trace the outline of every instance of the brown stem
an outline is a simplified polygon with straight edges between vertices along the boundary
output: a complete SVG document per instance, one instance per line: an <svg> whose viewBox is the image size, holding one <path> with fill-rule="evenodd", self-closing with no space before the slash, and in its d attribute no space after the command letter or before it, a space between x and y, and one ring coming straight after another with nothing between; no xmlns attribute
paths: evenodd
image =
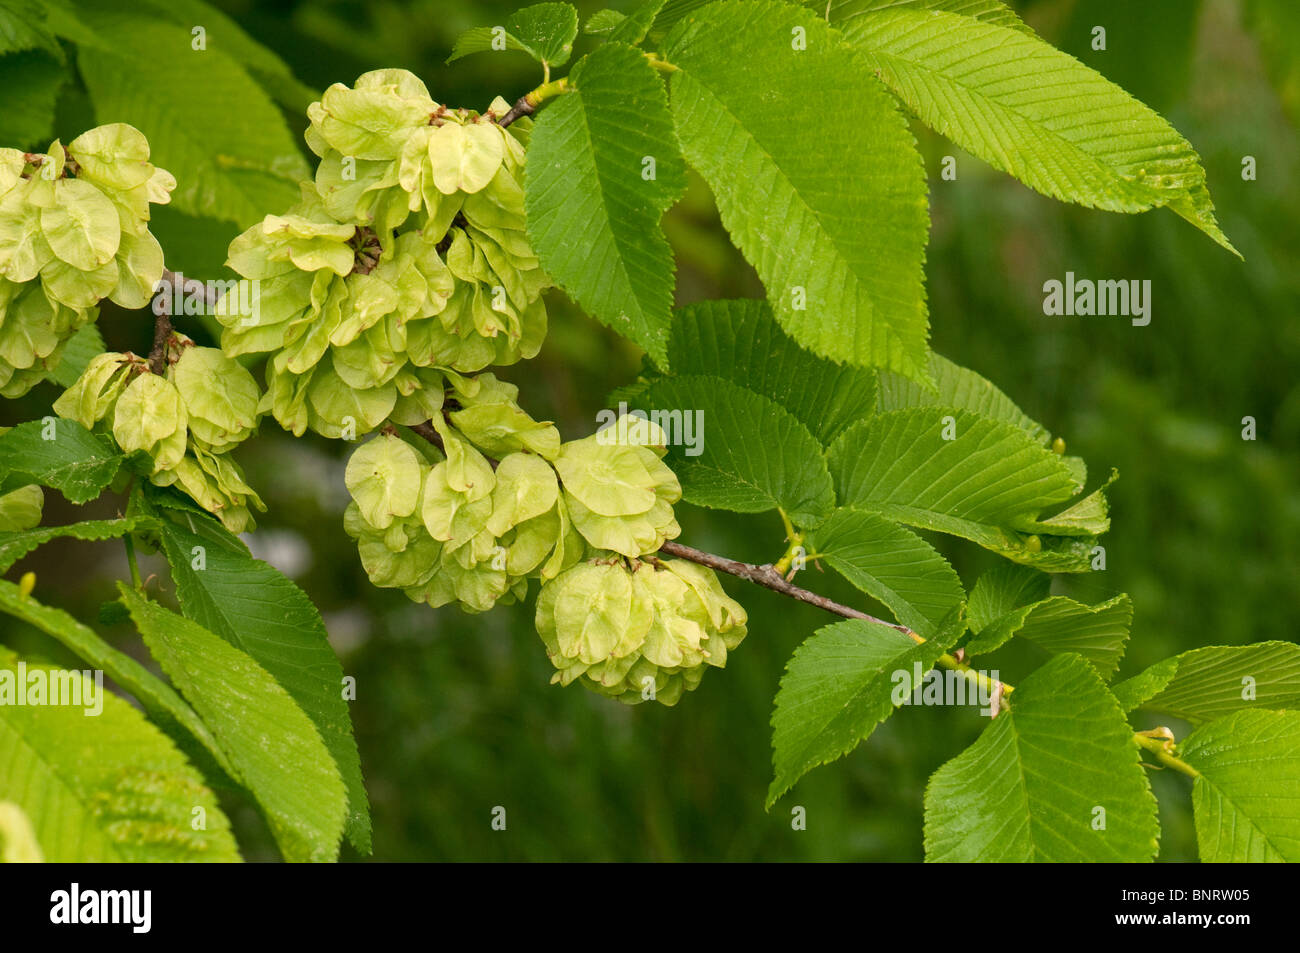
<svg viewBox="0 0 1300 953"><path fill-rule="evenodd" d="M519 118L526 116L530 116L536 111L536 105L525 95L517 100L513 106L498 122L500 126L507 127Z"/></svg>
<svg viewBox="0 0 1300 953"><path fill-rule="evenodd" d="M434 446L446 456L446 450L442 437L429 421L409 426L410 430L418 435ZM482 454L494 471L498 468L500 461L490 455Z"/></svg>
<svg viewBox="0 0 1300 953"><path fill-rule="evenodd" d="M746 563L713 554L674 542L665 542L658 552L663 554L687 560L746 580L787 596L849 619L859 619L891 627L907 635L915 641L924 641L921 637L905 626L888 622L794 585L771 565L758 565Z"/></svg>
<svg viewBox="0 0 1300 953"><path fill-rule="evenodd" d="M571 87L567 78L562 78L554 80L548 80L538 87L516 101L515 105L497 122L502 127L508 126L518 119L524 116L531 116L541 104L550 99L569 91Z"/></svg>
<svg viewBox="0 0 1300 953"><path fill-rule="evenodd" d="M156 375L162 375L166 369L168 346L174 334L171 307L175 288L179 285L183 294L196 287L203 295L205 303L209 308L214 307L220 294L211 290L205 283L197 279L186 279L182 274L165 269L162 274L157 294L163 296L154 300L155 320L153 344L148 356L149 370Z"/></svg>
<svg viewBox="0 0 1300 953"><path fill-rule="evenodd" d="M858 619L889 627L899 631L918 644L925 642L925 638L903 625L888 622L794 585L772 565L754 565L730 559L673 542L667 542L660 548L659 553L689 560L712 569L733 575L787 596L849 619ZM939 666L959 672L990 692L992 713L994 717L1005 707L1004 698L1015 690L1013 686L975 670L961 658L947 652L936 660Z"/></svg>
<svg viewBox="0 0 1300 953"><path fill-rule="evenodd" d="M153 344L148 356L148 363L151 372L156 375L163 375L166 369L166 355L168 344L172 337L174 329L171 323L169 310L165 309L157 310L156 314ZM170 289L166 288L161 292L166 295L170 295Z"/></svg>
<svg viewBox="0 0 1300 953"><path fill-rule="evenodd" d="M919 643L925 640L906 626L888 622L856 609L836 602L824 596L794 585L772 565L755 565L731 559L668 540L660 547L659 554L684 559L741 578L779 593L849 619L858 619L894 628ZM427 422L409 426L410 430L446 453L441 437L432 425ZM489 457L494 470L499 462Z"/></svg>
<svg viewBox="0 0 1300 953"><path fill-rule="evenodd" d="M445 448L441 436L429 422L425 422L409 426L409 429L436 447L445 454Z"/></svg>

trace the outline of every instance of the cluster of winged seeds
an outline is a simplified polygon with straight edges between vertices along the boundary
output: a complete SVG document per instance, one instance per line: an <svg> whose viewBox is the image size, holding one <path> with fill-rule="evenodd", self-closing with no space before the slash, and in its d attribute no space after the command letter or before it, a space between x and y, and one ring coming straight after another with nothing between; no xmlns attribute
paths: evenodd
<svg viewBox="0 0 1300 953"><path fill-rule="evenodd" d="M64 348L77 329L97 319L99 302L105 297L126 308L144 308L164 270L162 249L148 228L151 204L167 204L176 179L150 163L148 142L139 131L123 123L92 128L64 147L56 140L46 153L27 153L14 149L0 149L0 396L11 398L23 395L58 365Z"/></svg>
<svg viewBox="0 0 1300 953"><path fill-rule="evenodd" d="M260 391L250 372L216 348L197 347L186 336L177 334L168 353L164 375L152 374L147 362L129 353L106 352L93 358L79 379L54 403L54 411L62 417L111 434L121 450L149 455L149 481L160 486L176 485L217 517L233 532L241 533L253 525L250 507L265 511L265 506L228 452L255 432L258 420L257 409Z"/></svg>
<svg viewBox="0 0 1300 953"><path fill-rule="evenodd" d="M162 355L100 354L56 404L58 414L110 434L125 451L146 454L153 483L178 486L238 533L252 525L251 509L265 509L227 452L251 435L268 412L288 431L350 440L378 431L351 454L344 479L352 498L343 521L371 581L433 606L455 603L474 613L524 598L531 578L542 582L535 620L561 683L575 681L631 704L652 698L670 705L698 684L707 666L720 667L745 634L746 612L724 594L712 571L688 562L658 559L658 549L680 532L672 506L682 497L661 429L641 417L624 417L602 432L564 443L552 423L534 420L517 402L518 389L486 370L535 356L546 333L545 276L526 238L522 181L529 122L501 127L502 99L484 114L438 105L418 77L401 70L381 70L330 88L309 110L308 145L321 159L298 204L251 227L231 242L228 264L254 289L217 302L222 348L203 348L176 334ZM49 310L62 308L65 338L104 295L131 307L143 307L162 271L161 255L146 228L148 201L165 201L171 177L146 165L119 168L112 156L148 157L142 138L128 127L104 127L45 157L23 157L0 169L0 186L32 193L37 239L0 244L0 304L40 293L42 316L9 306L10 319L50 325ZM21 336L33 353L0 343L6 384L55 354L61 340ZM75 155L77 174L46 187L37 173L47 161L69 168ZM265 354L265 392L236 358ZM71 294L71 268L98 293ZM86 203L85 214L60 214L69 201ZM0 201L0 243L5 233L8 197ZM73 228L93 217L104 227ZM41 287L19 285L40 273Z"/></svg>
<svg viewBox="0 0 1300 953"><path fill-rule="evenodd" d="M534 422L515 402L517 389L487 373L474 378L451 378L455 386L447 405L459 408L433 414L431 422L442 449L422 440L411 444L395 434L381 434L357 449L349 461L345 478L353 499L345 514L345 528L357 541L363 564L375 586L404 589L412 599L438 606L457 601L469 611L484 612L499 601L514 602L524 594L530 574L549 579L582 556L581 540L571 526L551 462L560 446L559 432L549 424Z"/></svg>
<svg viewBox="0 0 1300 953"><path fill-rule="evenodd" d="M665 452L662 430L645 420L624 417L606 431L562 444L554 426L535 422L515 404L516 389L482 373L468 393L463 380L453 384L454 406L431 420L440 445L407 443L394 429L360 446L348 463L346 482L353 499L345 515L346 531L357 540L362 562L374 585L403 589L411 599L435 606L456 602L472 613L524 598L530 577L542 581L536 624L557 669L554 680L567 684L579 678L589 687L632 704L652 698L670 705L697 686L707 665L721 666L745 633L746 612L724 594L712 571L687 562L654 558L662 543L680 533L671 507L682 495L677 478L661 459ZM631 439L648 433L650 443Z"/></svg>
<svg viewBox="0 0 1300 953"><path fill-rule="evenodd" d="M536 608L536 625L557 670L552 679L566 685L578 678L596 691L631 704L652 698L670 706L699 685L707 666L725 667L728 651L738 646L746 634L747 617L743 607L725 595L713 571L686 560L625 560L594 557L581 563L542 588Z"/></svg>
<svg viewBox="0 0 1300 953"><path fill-rule="evenodd" d="M271 215L239 236L230 247L230 265L244 277L260 281L256 305L229 301L217 314L224 326L221 345L228 355L269 352L264 409L297 435L309 429L330 437L363 435L388 420L413 421L439 400L421 392L442 387L442 369L465 374L535 356L546 333L546 310L540 296L549 283L529 245L524 229L522 174L525 148L512 132L484 115L435 104L421 80L404 70L383 70L362 75L353 89L336 83L309 110L308 144L321 158L314 181L303 184L301 201L282 215Z"/></svg>

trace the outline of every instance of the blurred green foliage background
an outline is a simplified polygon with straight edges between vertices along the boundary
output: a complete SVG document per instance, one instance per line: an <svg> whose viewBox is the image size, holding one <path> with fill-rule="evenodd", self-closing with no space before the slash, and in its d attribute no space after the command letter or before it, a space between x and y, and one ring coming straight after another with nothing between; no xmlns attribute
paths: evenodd
<svg viewBox="0 0 1300 953"><path fill-rule="evenodd" d="M1295 6L1284 0L1042 0L1015 4L1039 32L1166 115L1203 156L1223 227L1247 260L1239 262L1170 212L1120 217L1053 203L915 126L931 175L932 237L927 266L934 347L988 377L1090 462L1094 480L1116 467L1106 572L1056 581L1056 591L1094 602L1126 590L1136 601L1134 636L1120 678L1188 647L1293 638L1300 608L1300 266L1299 79ZM972 741L985 724L975 710L909 709L895 716L846 760L815 771L766 814L771 704L785 661L799 642L830 617L732 579L725 584L751 613L750 636L731 661L673 709L622 706L584 691L548 686L551 670L526 605L477 616L413 605L399 593L370 588L341 524L345 446L284 435L271 422L241 456L271 508L251 542L315 598L358 693L353 712L372 803L377 860L919 860L922 855L922 795L929 773ZM460 30L500 22L516 5L489 0L223 0L218 4L316 89L384 65L416 71L440 102L484 108L496 93L512 101L541 78L524 56L480 56L442 65ZM566 439L589 433L610 391L636 377L640 353L553 294L552 332L539 359L507 370L534 415L556 419ZM678 302L763 294L756 277L722 232L707 189L698 180L666 224L679 258ZM14 568L36 570L44 597L91 621L125 570L120 544L52 544ZM1044 317L1041 284L1068 271L1090 278L1150 278L1154 320L1140 329L1119 318ZM737 558L766 563L784 550L778 517L743 518L682 507L683 541ZM214 277L236 227L165 212L157 226L172 268ZM1162 805L1161 860L1193 859L1196 850L1184 777L1153 774ZM150 316L112 310L100 321L111 348L147 350ZM248 802L226 798L250 859L274 858L272 844ZM972 546L936 538L969 586L992 558ZM878 608L837 578L809 567L802 584L871 611ZM830 92L791 123L791 135L815 136L820 123L842 121ZM6 424L43 415L58 391L46 385L5 408ZM68 139L86 125L87 108L72 95L60 104L59 133ZM992 660L1013 684L1040 660L1012 648ZM60 657L40 636L5 633L12 648ZM125 648L136 644L128 626L100 627ZM51 493L47 522L76 518ZM1108 31L1104 53L1089 46L1096 24ZM1242 157L1255 156L1259 177L1242 180ZM955 155L957 179L941 181L940 163ZM1245 415L1257 419L1257 441L1240 437ZM791 830L795 805L807 810L807 831ZM496 805L507 810L507 831L490 827ZM604 5L580 0L584 16ZM166 572L155 556L145 571Z"/></svg>

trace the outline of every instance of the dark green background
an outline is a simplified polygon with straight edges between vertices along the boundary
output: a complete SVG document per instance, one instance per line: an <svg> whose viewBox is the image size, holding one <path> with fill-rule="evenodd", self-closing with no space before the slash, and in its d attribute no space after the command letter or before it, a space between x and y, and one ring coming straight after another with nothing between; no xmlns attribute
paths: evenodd
<svg viewBox="0 0 1300 953"><path fill-rule="evenodd" d="M1187 647L1294 638L1300 600L1300 454L1299 221L1295 33L1271 18L1286 3L1050 1L1017 5L1038 31L1164 113L1202 154L1224 229L1247 258L1241 263L1170 212L1123 217L1056 204L915 127L931 174L932 237L927 266L933 342L940 353L989 377L1088 461L1095 477L1117 468L1105 573L1056 581L1056 591L1094 602L1127 590L1137 605L1133 637L1120 677ZM789 652L829 616L737 582L726 586L751 612L750 636L728 663L674 709L622 706L576 688L549 687L550 667L525 606L474 616L422 606L369 586L341 524L343 446L314 438L293 441L270 421L241 456L271 508L253 542L296 578L321 607L346 670L359 684L353 711L374 814L376 860L917 860L922 856L922 793L929 773L972 741L985 723L973 710L910 709L895 717L846 760L816 771L766 814L771 700ZM317 89L384 65L417 71L438 101L482 108L497 92L512 100L539 81L539 69L524 56L476 56L448 67L442 62L461 29L500 22L514 5L470 0L304 2L222 2L221 6ZM608 392L637 375L639 353L553 295L552 332L540 358L506 371L535 415L555 419L567 439L590 432ZM666 224L679 258L678 302L762 294L753 272L728 242L699 180ZM51 544L12 571L37 570L45 597L91 620L125 570L120 544ZM1068 271L1087 278L1150 278L1154 320L1141 329L1120 318L1044 317L1041 284ZM777 516L745 518L680 507L684 542L739 558L770 562L784 548ZM157 224L172 268L210 274L236 229L166 213ZM1185 777L1154 774L1163 821L1161 860L1195 856ZM101 324L115 348L148 349L147 315L107 310ZM226 799L251 859L276 856L254 810L238 797ZM974 546L938 540L969 586L992 559ZM791 134L816 137L819 124L840 121L830 92L791 122ZM4 408L5 424L43 415L58 391L45 385ZM871 611L874 606L840 580L810 568L801 582ZM1013 684L1040 659L1013 650L993 659ZM19 634L13 647L58 655L35 634ZM72 100L61 107L70 136L85 107ZM100 628L125 648L137 645L128 627ZM1107 27L1108 51L1088 47L1093 25ZM957 156L957 181L938 178L944 155ZM1258 441L1241 440L1241 417L1257 419ZM1240 178L1245 154L1258 160L1258 181ZM506 807L508 830L491 830L492 809ZM795 805L807 809L807 831L790 829ZM75 518L52 499L50 521Z"/></svg>

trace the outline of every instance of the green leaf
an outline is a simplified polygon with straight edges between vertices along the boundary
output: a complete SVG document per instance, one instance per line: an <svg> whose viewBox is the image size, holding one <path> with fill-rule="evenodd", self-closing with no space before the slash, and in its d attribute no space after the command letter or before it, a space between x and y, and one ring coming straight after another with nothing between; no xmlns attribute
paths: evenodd
<svg viewBox="0 0 1300 953"><path fill-rule="evenodd" d="M937 389L933 391L895 373L884 371L879 374L879 410L883 412L918 407L941 407L967 411L1009 423L1028 432L1036 443L1046 444L1050 435L1046 429L1022 412L1009 397L992 383L975 372L957 365L933 352L930 358L929 370Z"/></svg>
<svg viewBox="0 0 1300 953"><path fill-rule="evenodd" d="M875 407L876 371L854 366L843 366L804 350L782 331L766 302L756 300L708 301L677 310L668 346L668 362L675 373L719 376L775 401L802 422L825 446L854 421L869 416Z"/></svg>
<svg viewBox="0 0 1300 953"><path fill-rule="evenodd" d="M993 623L1018 608L1038 602L1047 597L1052 582L1049 576L1033 568L1008 562L999 562L980 577L971 590L968 605L969 629L974 633L979 633Z"/></svg>
<svg viewBox="0 0 1300 953"><path fill-rule="evenodd" d="M858 620L847 620L820 628L795 651L782 678L772 718L774 776L765 802L768 809L810 770L848 754L913 693L917 685L917 665L922 675L931 668L962 629L950 619L944 637L919 644L890 626Z"/></svg>
<svg viewBox="0 0 1300 953"><path fill-rule="evenodd" d="M445 63L449 64L466 56L478 53L511 51L526 52L533 56L518 39L510 35L504 26L499 25L494 27L475 27L464 31L457 39Z"/></svg>
<svg viewBox="0 0 1300 953"><path fill-rule="evenodd" d="M1041 509L1067 501L1079 488L1060 456L1038 446L1028 434L1013 425L962 411L947 413L944 408L918 408L884 413L848 428L830 448L827 455L839 502L920 528L957 535L1024 563L1035 554L1027 550L1026 536L1015 531L1018 521L1032 520Z"/></svg>
<svg viewBox="0 0 1300 953"><path fill-rule="evenodd" d="M882 10L899 8L925 10L938 10L969 17L1032 34L1032 30L1001 0L831 0L829 20L838 27L854 17Z"/></svg>
<svg viewBox="0 0 1300 953"><path fill-rule="evenodd" d="M858 588L887 606L901 623L927 639L936 635L944 622L964 602L964 592L956 572L926 541L900 526L873 514L843 508L836 510L809 538L806 545L809 554L821 558Z"/></svg>
<svg viewBox="0 0 1300 953"><path fill-rule="evenodd" d="M1078 573L1090 571L1097 541L1097 537L1077 538L1061 536L1044 536L1016 534L1002 539L991 539L987 548L1013 561L1051 573Z"/></svg>
<svg viewBox="0 0 1300 953"><path fill-rule="evenodd" d="M912 136L896 106L871 75L868 66L811 12L773 2L735 2L708 6L678 24L664 43L664 56L680 69L672 74L672 112L685 155L712 188L724 225L763 281L777 319L796 341L818 354L856 364L884 366L921 381L928 381L927 320L923 289L923 264L928 225L924 171ZM851 122L837 108L823 109L833 89L833 102L851 109Z"/></svg>
<svg viewBox="0 0 1300 953"><path fill-rule="evenodd" d="M246 69L283 106L295 112L303 112L310 103L319 98L318 92L297 79L287 64L274 52L254 39L231 18L211 4L200 0L145 0L152 11L190 30L196 23L205 27L207 48L223 53Z"/></svg>
<svg viewBox="0 0 1300 953"><path fill-rule="evenodd" d="M664 363L672 306L674 266L671 250L659 224L663 214L685 190L685 172L672 126L662 82L639 50L620 44L607 44L581 60L568 78L576 89L548 105L539 115L531 134L525 188L528 233L542 266L575 301L602 322L642 346L656 362Z"/></svg>
<svg viewBox="0 0 1300 953"><path fill-rule="evenodd" d="M12 147L38 146L43 150L52 136L58 95L68 76L68 66L51 54L40 50L28 50L0 56L0 87L6 91L6 105L0 116L0 142Z"/></svg>
<svg viewBox="0 0 1300 953"><path fill-rule="evenodd" d="M1114 686L1116 696L1128 711L1138 708L1167 713L1197 726L1242 709L1300 709L1300 646L1290 642L1269 641L1245 646L1214 646L1195 649L1165 660Z"/></svg>
<svg viewBox="0 0 1300 953"><path fill-rule="evenodd" d="M22 533L38 525L41 521L44 503L44 494L41 488L33 484L26 484L5 492L0 492L0 532L0 541L12 534ZM0 552L3 552L3 542L0 542Z"/></svg>
<svg viewBox="0 0 1300 953"><path fill-rule="evenodd" d="M1254 710L1238 712L1199 728L1181 746L1180 757L1200 773L1193 783L1193 809L1201 862L1300 862L1300 712Z"/></svg>
<svg viewBox="0 0 1300 953"><path fill-rule="evenodd" d="M161 488L147 483L141 487L143 499L147 506L156 508L151 512L199 538L197 542L204 542L243 556L250 556L250 549L240 538L232 533L211 514L194 502L192 498L173 487ZM163 529L172 529L164 523Z"/></svg>
<svg viewBox="0 0 1300 953"><path fill-rule="evenodd" d="M1027 640L1054 654L1075 653L1093 663L1103 678L1109 678L1117 669L1130 633L1133 611L1131 599L1124 593L1104 603L1090 606L1062 596L1052 596L1030 605L1016 609L985 626L965 647L969 655L988 654L1014 636Z"/></svg>
<svg viewBox="0 0 1300 953"><path fill-rule="evenodd" d="M125 121L143 132L150 142L150 161L174 174L178 182L171 201L183 213L231 220L245 227L299 199L298 182L310 177L310 171L278 108L236 62L219 49L192 50L189 29L116 11L78 8L95 42L80 46L78 64L100 122Z"/></svg>
<svg viewBox="0 0 1300 953"><path fill-rule="evenodd" d="M66 346L59 365L46 376L64 388L72 386L81 375L91 359L106 350L102 335L95 323L82 326L73 336Z"/></svg>
<svg viewBox="0 0 1300 953"><path fill-rule="evenodd" d="M582 26L582 32L587 35L605 35L609 33L627 18L624 13L610 9L603 9L592 14Z"/></svg>
<svg viewBox="0 0 1300 953"><path fill-rule="evenodd" d="M715 0L666 0L662 10L656 17L650 35L661 37L685 17L700 8L715 2Z"/></svg>
<svg viewBox="0 0 1300 953"><path fill-rule="evenodd" d="M1093 538L1108 531L1110 527L1109 504L1105 491L1118 477L1118 471L1112 469L1110 477L1101 487L1054 515L1040 519L1022 519L1015 524L1019 531L1060 536L1076 536ZM1068 467L1075 458L1066 457L1062 459Z"/></svg>
<svg viewBox="0 0 1300 953"><path fill-rule="evenodd" d="M42 50L58 58L63 56L57 41L44 23L45 14L42 9L22 0L0 0L0 53L9 53L30 50Z"/></svg>
<svg viewBox="0 0 1300 953"><path fill-rule="evenodd" d="M253 559L237 540L233 546L202 530L216 521L196 513L161 522L159 536L177 588L177 597L185 615L247 654L272 675L311 720L333 758L348 792L347 832L349 839L363 854L370 851L369 808L348 706L343 696L343 672L317 608L295 583L264 561Z"/></svg>
<svg viewBox="0 0 1300 953"><path fill-rule="evenodd" d="M474 28L463 33L456 42L452 53L445 62L450 63L469 54L498 50L503 44L505 49L523 51L539 62L553 67L565 64L571 55L578 28L578 15L576 9L568 3L540 3L520 9L506 19L504 26Z"/></svg>
<svg viewBox="0 0 1300 953"><path fill-rule="evenodd" d="M199 625L148 600L136 591L119 583L122 600L155 659L211 729L263 811L283 855L289 861L329 861L336 860L346 812L347 796L336 766L311 721L276 680L252 658Z"/></svg>
<svg viewBox="0 0 1300 953"><path fill-rule="evenodd" d="M13 690L23 664L28 683L34 674L49 686L56 677L83 698L102 699L102 711L94 716L82 705L0 703L0 800L15 803L30 819L46 862L119 862L236 861L240 860L228 821L210 790L173 744L130 705L99 687L97 695L95 682L79 673L19 660L13 653L0 647L0 682ZM196 830L192 823L201 808L207 828Z"/></svg>
<svg viewBox="0 0 1300 953"><path fill-rule="evenodd" d="M186 702L165 682L150 672L134 659L109 645L93 631L62 610L43 605L30 595L24 597L17 585L0 579L0 611L26 622L55 639L92 667L100 670L139 701L151 718L172 735L181 747L198 760L201 756L187 745L183 736L177 737L175 727L182 728L210 754L218 768L236 780L238 774L206 725Z"/></svg>
<svg viewBox="0 0 1300 953"><path fill-rule="evenodd" d="M1026 678L1009 697L1009 709L1000 713L972 746L934 772L925 794L925 845L927 862L1027 862L1150 861L1157 851L1159 831L1155 801L1122 710L1093 667L1078 655L1060 655ZM1104 830L1094 827L1102 821L1097 809L1104 809Z"/></svg>
<svg viewBox="0 0 1300 953"><path fill-rule="evenodd" d="M842 26L843 35L863 54L870 68L928 125L977 156L1049 197L1111 211L1134 213L1165 205L1236 254L1216 223L1203 169L1195 150L1167 121L1098 73L1027 32L942 11L891 7L853 18Z"/></svg>
<svg viewBox="0 0 1300 953"><path fill-rule="evenodd" d="M609 37L610 42L620 42L635 46L644 39L664 5L665 0L644 0L631 14L615 25Z"/></svg>
<svg viewBox="0 0 1300 953"><path fill-rule="evenodd" d="M83 540L102 540L119 537L152 525L156 522L150 518L131 517L122 519L85 521L61 526L39 527L20 532L0 533L0 574L9 570L15 563L37 547L53 539L67 537Z"/></svg>
<svg viewBox="0 0 1300 953"><path fill-rule="evenodd" d="M108 439L92 433L74 421L49 417L44 420L22 423L0 437L0 471L22 474L39 484L57 489L72 503L85 503L97 497L112 480L126 457Z"/></svg>
<svg viewBox="0 0 1300 953"><path fill-rule="evenodd" d="M797 525L811 526L821 521L834 505L833 487L816 439L795 417L772 401L720 378L686 376L658 381L642 394L646 412L668 432L669 446L667 461L682 482L684 499L697 505L754 514L781 507ZM673 424L678 419L692 423L693 434Z"/></svg>

